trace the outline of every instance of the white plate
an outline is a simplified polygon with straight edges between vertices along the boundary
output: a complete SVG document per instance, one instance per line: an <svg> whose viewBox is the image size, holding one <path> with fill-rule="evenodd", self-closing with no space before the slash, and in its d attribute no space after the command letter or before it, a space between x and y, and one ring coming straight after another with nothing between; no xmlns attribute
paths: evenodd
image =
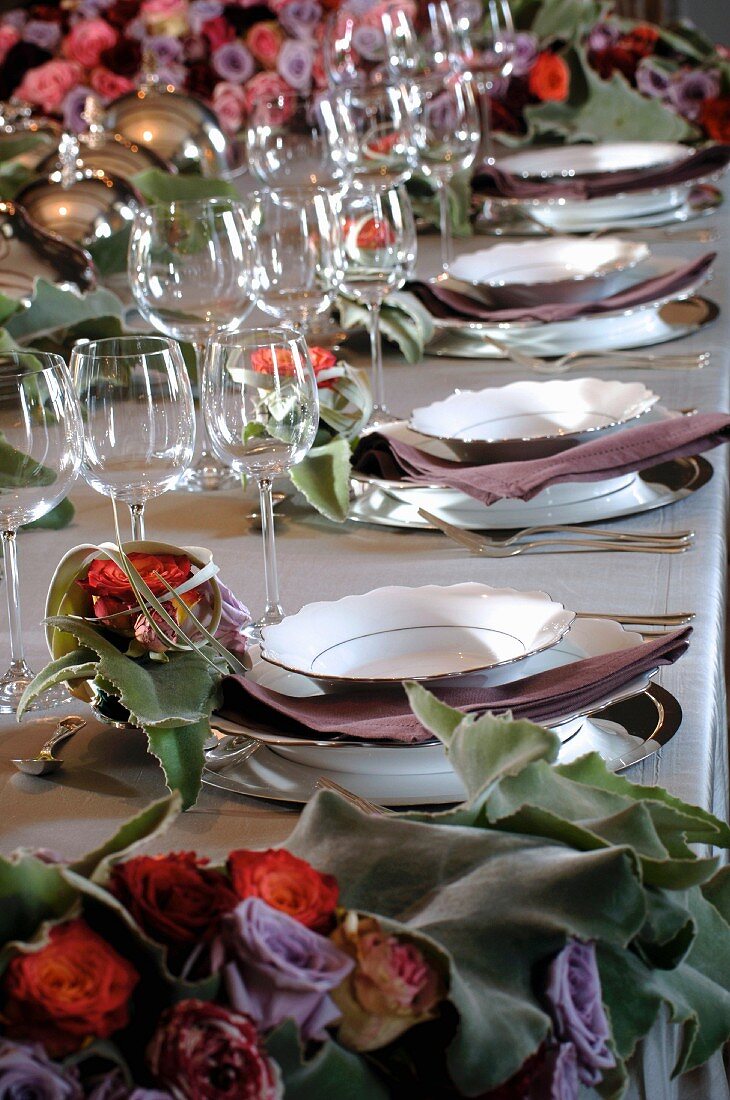
<svg viewBox="0 0 730 1100"><path fill-rule="evenodd" d="M591 241L569 237L554 236L547 240L537 242L503 243L457 257L449 269L449 277L488 291L490 301L497 307L507 308L531 305L541 301L565 302L588 301L610 295L619 288L622 274L648 258L649 248L645 243L606 237Z"/></svg>
<svg viewBox="0 0 730 1100"><path fill-rule="evenodd" d="M609 142L590 145L584 144L526 150L500 158L498 165L500 169L525 178L568 178L601 173L649 169L686 159L694 153L692 149L679 143L667 142L637 141L633 142Z"/></svg>
<svg viewBox="0 0 730 1100"><path fill-rule="evenodd" d="M595 378L571 378L540 381L521 381L480 390L458 390L445 399L414 409L409 422L412 429L429 437L475 443L504 441L551 440L560 437L580 437L617 427L643 416L658 402L659 397L642 384Z"/></svg>
<svg viewBox="0 0 730 1100"><path fill-rule="evenodd" d="M469 582L447 586L428 585L418 587L390 586L336 600L311 603L277 624L263 628L261 654L264 661L326 681L399 682L406 679L427 680L449 677L523 660L528 655L554 645L568 630L575 615L541 591L526 592Z"/></svg>

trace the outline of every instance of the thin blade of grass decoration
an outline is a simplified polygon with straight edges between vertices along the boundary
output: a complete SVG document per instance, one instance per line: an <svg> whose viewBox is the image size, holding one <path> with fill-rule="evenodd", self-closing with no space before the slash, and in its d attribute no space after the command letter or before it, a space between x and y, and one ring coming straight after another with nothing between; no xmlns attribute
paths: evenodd
<svg viewBox="0 0 730 1100"><path fill-rule="evenodd" d="M226 661L234 673L242 675L246 672L245 668L235 655L222 644L198 619L188 608L188 615L211 647ZM172 595L175 591L166 579L156 572L155 575ZM192 642L193 646L198 649L196 643Z"/></svg>

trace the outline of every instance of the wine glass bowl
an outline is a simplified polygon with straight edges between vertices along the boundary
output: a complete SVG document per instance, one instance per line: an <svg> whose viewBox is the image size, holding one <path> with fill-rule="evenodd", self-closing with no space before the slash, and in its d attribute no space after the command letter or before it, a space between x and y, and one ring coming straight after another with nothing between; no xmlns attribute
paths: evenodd
<svg viewBox="0 0 730 1100"><path fill-rule="evenodd" d="M179 344L170 338L155 335L118 337L77 343L72 352L71 367L84 418L84 478L97 492L127 504L131 510L134 539L143 538L143 510L147 501L173 488L192 460L195 437L195 422L192 392L186 366Z"/></svg>
<svg viewBox="0 0 730 1100"><path fill-rule="evenodd" d="M262 183L270 187L327 188L345 188L358 154L356 136L343 112L342 103L321 92L306 95L292 91L254 103L249 116L247 136L249 167Z"/></svg>
<svg viewBox="0 0 730 1100"><path fill-rule="evenodd" d="M4 558L11 661L8 670L0 680L0 713L13 713L33 675L24 658L20 614L20 589L18 576L16 538L18 528L43 516L64 499L81 466L83 444L80 411L69 372L61 356L34 350L0 353L0 453L2 460L0 475L0 528ZM68 696L63 688L45 691L33 706L42 709L64 702Z"/></svg>
<svg viewBox="0 0 730 1100"><path fill-rule="evenodd" d="M345 87L332 94L332 101L337 104L336 123L341 129L343 142L351 134L355 134L358 153L351 167L352 186L356 188L378 184L385 187L397 185L408 179L416 166L417 151L412 122L408 90L404 84L394 83L369 87Z"/></svg>

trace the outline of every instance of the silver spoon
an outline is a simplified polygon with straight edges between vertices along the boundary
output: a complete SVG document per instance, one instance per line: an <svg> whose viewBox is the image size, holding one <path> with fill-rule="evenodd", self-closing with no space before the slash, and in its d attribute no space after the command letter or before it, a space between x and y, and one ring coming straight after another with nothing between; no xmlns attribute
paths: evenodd
<svg viewBox="0 0 730 1100"><path fill-rule="evenodd" d="M24 759L15 759L11 761L20 772L36 776L46 775L56 771L62 766L63 761L53 756L54 749L63 741L68 739L86 725L86 721L78 716L66 716L59 723L51 737L44 743L37 757Z"/></svg>

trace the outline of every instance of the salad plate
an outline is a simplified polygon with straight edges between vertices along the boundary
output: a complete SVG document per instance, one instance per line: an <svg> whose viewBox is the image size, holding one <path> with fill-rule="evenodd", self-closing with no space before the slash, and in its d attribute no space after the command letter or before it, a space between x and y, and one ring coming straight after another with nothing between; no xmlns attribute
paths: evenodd
<svg viewBox="0 0 730 1100"><path fill-rule="evenodd" d="M517 661L556 644L567 632L576 615L541 591L522 591L467 582L449 586L427 585L418 587L390 586L332 601L320 601L306 605L298 612L262 629L261 658L270 664L330 682L397 683L407 679L430 680L452 677Z"/></svg>
<svg viewBox="0 0 730 1100"><path fill-rule="evenodd" d="M448 274L449 283L462 282L468 291L486 292L489 302L497 308L509 308L534 305L547 301L556 302L594 301L616 292L624 282L623 275L649 257L649 248L644 242L623 240L617 237L604 237L593 241L567 236L554 236L547 240L538 242L498 243L490 248L460 255L453 261Z"/></svg>
<svg viewBox="0 0 730 1100"><path fill-rule="evenodd" d="M255 798L300 805L306 804L315 792L317 777L326 776L345 786L355 794L386 806L401 807L425 805L445 805L465 800L465 791L460 780L453 771L417 773L342 772L318 764L313 767L282 757L270 745L262 745L242 763L234 764L222 772L203 769L203 783L229 792ZM564 764L590 751L598 752L612 771L618 772L647 758L670 741L681 725L682 713L679 703L669 692L652 683L648 688L588 716L575 735L561 745L557 760Z"/></svg>
<svg viewBox="0 0 730 1100"><path fill-rule="evenodd" d="M569 178L627 171L638 171L670 165L687 159L694 154L691 148L676 142L642 141L609 142L529 149L501 157L497 165L502 170L526 179L542 179Z"/></svg>

